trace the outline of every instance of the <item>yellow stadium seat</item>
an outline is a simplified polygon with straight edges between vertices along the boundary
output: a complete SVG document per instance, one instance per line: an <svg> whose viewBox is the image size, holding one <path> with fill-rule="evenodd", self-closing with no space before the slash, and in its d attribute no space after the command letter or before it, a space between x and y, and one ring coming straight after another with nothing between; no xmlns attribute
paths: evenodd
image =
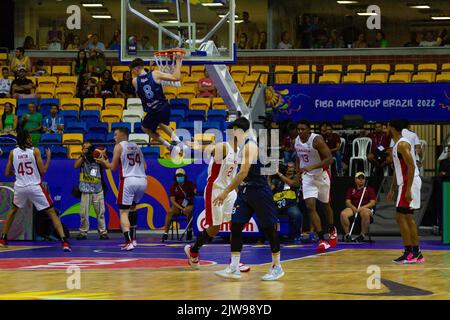
<svg viewBox="0 0 450 320"><path fill-rule="evenodd" d="M61 110L74 110L79 111L81 107L81 103L80 98L64 98L60 100L60 106Z"/></svg>
<svg viewBox="0 0 450 320"><path fill-rule="evenodd" d="M53 98L55 94L55 88L50 86L39 86L36 91L36 94L42 99L44 99Z"/></svg>
<svg viewBox="0 0 450 320"><path fill-rule="evenodd" d="M214 143L215 139L215 135L211 133L202 133L198 134L195 134L194 137L194 141L201 144L207 144Z"/></svg>
<svg viewBox="0 0 450 320"><path fill-rule="evenodd" d="M259 76L261 73L260 82L266 84L267 84L268 80L268 74L270 70L270 67L267 65L253 65L255 66L251 66L250 73L253 76Z"/></svg>
<svg viewBox="0 0 450 320"><path fill-rule="evenodd" d="M82 146L80 145L69 145L68 148L68 158L71 159L78 159L82 154Z"/></svg>
<svg viewBox="0 0 450 320"><path fill-rule="evenodd" d="M62 66L53 66L52 69L52 75L57 76L70 76L71 74L71 66L64 66L60 65Z"/></svg>
<svg viewBox="0 0 450 320"><path fill-rule="evenodd" d="M336 65L324 65L323 68L323 73L333 73L338 72L342 73L342 69L343 71L342 65L338 65L334 64Z"/></svg>
<svg viewBox="0 0 450 320"><path fill-rule="evenodd" d="M194 110L203 110L207 111L210 107L211 103L211 99L209 98L192 98L194 99L190 99L190 102L189 109Z"/></svg>
<svg viewBox="0 0 450 320"><path fill-rule="evenodd" d="M367 70L367 66L363 64L357 64L353 65L348 65L347 68L347 75L351 74L354 76L347 79L357 79L355 78L356 74L359 78L359 82L357 83L363 83L365 78L365 75Z"/></svg>
<svg viewBox="0 0 450 320"><path fill-rule="evenodd" d="M413 83L414 82L418 82L416 81L418 80L422 82L435 82L437 69L437 64L433 63L429 64L419 64L417 70L418 71L417 75L413 77ZM415 78L417 80L415 81L414 80Z"/></svg>
<svg viewBox="0 0 450 320"><path fill-rule="evenodd" d="M259 75L247 75L249 76L245 76L243 85L245 86L249 85L254 86L257 84L258 76Z"/></svg>
<svg viewBox="0 0 450 320"><path fill-rule="evenodd" d="M130 68L127 66L113 66L112 69L112 78L116 81L118 82L123 80L123 73L127 71L130 71Z"/></svg>
<svg viewBox="0 0 450 320"><path fill-rule="evenodd" d="M340 82L341 74L328 73L319 77L319 83L322 84L339 84Z"/></svg>
<svg viewBox="0 0 450 320"><path fill-rule="evenodd" d="M8 60L8 54L6 53L0 53L0 61L1 61L3 62Z"/></svg>
<svg viewBox="0 0 450 320"><path fill-rule="evenodd" d="M384 79L384 82L387 82L389 78L390 70L391 72L391 66L388 64L375 64L371 65L371 74L382 74Z"/></svg>
<svg viewBox="0 0 450 320"><path fill-rule="evenodd" d="M316 65L298 65L297 68L297 73L298 71L297 78L297 82L300 84L306 84L315 83L315 81L317 69Z"/></svg>
<svg viewBox="0 0 450 320"><path fill-rule="evenodd" d="M245 77L244 75L235 75L232 77L238 88L239 88L243 85Z"/></svg>
<svg viewBox="0 0 450 320"><path fill-rule="evenodd" d="M120 122L122 118L122 110L102 110L101 113L101 121L109 124L109 131L111 131L111 124L116 122Z"/></svg>
<svg viewBox="0 0 450 320"><path fill-rule="evenodd" d="M79 133L65 133L67 134L63 134L62 140L63 144L72 143L82 143L84 142L83 138L83 134Z"/></svg>
<svg viewBox="0 0 450 320"><path fill-rule="evenodd" d="M231 70L230 72L233 78L236 76L245 76L249 75L250 67L247 65L233 65L231 66Z"/></svg>
<svg viewBox="0 0 450 320"><path fill-rule="evenodd" d="M342 77L342 83L351 84L355 84L363 83L363 79L362 79L360 74L348 74Z"/></svg>
<svg viewBox="0 0 450 320"><path fill-rule="evenodd" d="M253 92L254 86L248 85L250 86L243 85L240 89L241 94L244 95L251 95Z"/></svg>
<svg viewBox="0 0 450 320"><path fill-rule="evenodd" d="M180 73L181 73L181 79L185 79L183 78L188 77L190 76L190 66L186 65L182 65Z"/></svg>
<svg viewBox="0 0 450 320"><path fill-rule="evenodd" d="M279 65L275 66L275 83L278 84L291 84L294 70L294 67L289 65Z"/></svg>
<svg viewBox="0 0 450 320"><path fill-rule="evenodd" d="M185 86L197 87L198 85L198 81L202 78L197 76L196 77L192 76L191 77L187 77L183 79L183 81L182 85Z"/></svg>
<svg viewBox="0 0 450 320"><path fill-rule="evenodd" d="M1 98L0 101L0 108L4 108L4 105L9 102L10 103L13 105L13 109L15 110L17 106L17 100L12 98Z"/></svg>
<svg viewBox="0 0 450 320"><path fill-rule="evenodd" d="M73 98L76 94L76 87L72 86L72 87L67 86L63 86L61 87L57 87L55 93L55 97L59 99L68 98Z"/></svg>
<svg viewBox="0 0 450 320"><path fill-rule="evenodd" d="M72 87L77 85L77 77L75 76L60 76L58 80L58 86L68 86Z"/></svg>
<svg viewBox="0 0 450 320"><path fill-rule="evenodd" d="M411 80L411 75L407 73L401 73L399 74L395 74L390 76L389 81L389 83L409 83Z"/></svg>
<svg viewBox="0 0 450 320"><path fill-rule="evenodd" d="M387 75L377 73L375 74L371 74L366 76L366 78L365 82L368 83L386 83Z"/></svg>
<svg viewBox="0 0 450 320"><path fill-rule="evenodd" d="M178 93L178 88L173 86L164 86L163 89L166 99L168 99L168 100L176 98Z"/></svg>
<svg viewBox="0 0 450 320"><path fill-rule="evenodd" d="M109 98L105 99L105 109L112 110L123 110L125 106L125 100L122 98Z"/></svg>
<svg viewBox="0 0 450 320"><path fill-rule="evenodd" d="M101 111L103 107L103 99L101 98L86 98L84 99L83 100L83 109L86 110L96 110Z"/></svg>
<svg viewBox="0 0 450 320"><path fill-rule="evenodd" d="M411 82L412 74L413 72L414 74L414 64L396 64L395 67L395 75L405 74L408 78L408 81L406 82ZM395 77L394 78L395 80Z"/></svg>
<svg viewBox="0 0 450 320"><path fill-rule="evenodd" d="M446 73L450 73L450 63L443 63L441 67L442 72L441 70L442 75L443 74Z"/></svg>
<svg viewBox="0 0 450 320"><path fill-rule="evenodd" d="M193 77L202 78L204 77L205 69L204 65L199 65L195 66L191 66L190 76Z"/></svg>
<svg viewBox="0 0 450 320"><path fill-rule="evenodd" d="M428 83L435 82L435 75L433 75L429 73L420 73L422 74L413 75L412 80L411 82L416 83Z"/></svg>
<svg viewBox="0 0 450 320"><path fill-rule="evenodd" d="M223 100L221 97L217 97L212 99L212 109L215 110L226 110L228 109Z"/></svg>
<svg viewBox="0 0 450 320"><path fill-rule="evenodd" d="M56 87L57 83L57 77L53 76L40 76L42 77L37 77L37 82L38 86L42 87L43 86L51 86Z"/></svg>
<svg viewBox="0 0 450 320"><path fill-rule="evenodd" d="M450 73L442 73L444 74L440 74L436 76L436 82L450 82Z"/></svg>
<svg viewBox="0 0 450 320"><path fill-rule="evenodd" d="M37 83L37 78L33 76L27 76L26 78L34 82L33 83L36 87Z"/></svg>
<svg viewBox="0 0 450 320"><path fill-rule="evenodd" d="M197 93L197 91L195 87L189 86L183 86L178 88L178 93L177 97L181 99L191 99L196 97Z"/></svg>
<svg viewBox="0 0 450 320"><path fill-rule="evenodd" d="M162 130L158 128L157 131L157 132L161 137L167 141L171 141L171 137L170 137ZM176 131L177 127L176 122L171 122L170 121L169 126L173 131ZM162 157L167 150L164 146L164 150L165 149L162 153L160 151L160 153ZM151 139L151 142L158 143L159 143L158 141Z"/></svg>

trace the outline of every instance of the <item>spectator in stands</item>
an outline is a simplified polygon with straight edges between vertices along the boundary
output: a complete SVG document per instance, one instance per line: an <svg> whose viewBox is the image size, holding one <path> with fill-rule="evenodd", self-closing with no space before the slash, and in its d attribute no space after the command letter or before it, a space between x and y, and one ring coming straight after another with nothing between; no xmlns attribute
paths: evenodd
<svg viewBox="0 0 450 320"><path fill-rule="evenodd" d="M447 158L440 161L438 171L438 176L434 180L434 186L433 193L434 199L433 199L436 206L437 218L438 222L437 224L439 227L440 231L442 231L442 224L443 210L442 206L443 202L442 194L443 190L443 181L450 181L450 147L447 147Z"/></svg>
<svg viewBox="0 0 450 320"><path fill-rule="evenodd" d="M53 51L58 51L63 49L63 42L62 38L63 38L62 32L58 29L56 21L52 21L52 28L48 33L48 39L47 44L48 42L48 48L46 49Z"/></svg>
<svg viewBox="0 0 450 320"><path fill-rule="evenodd" d="M97 223L100 240L105 240L109 239L107 232L104 213L105 213L104 194L104 190L102 178L102 171L103 167L94 159L93 154L95 148L90 142L85 142L83 145L82 155L76 160L74 167L76 169L80 168L80 172L79 189L81 193L80 214L80 224L78 240L83 240L87 239L87 234L89 230L89 213L92 205L97 217Z"/></svg>
<svg viewBox="0 0 450 320"><path fill-rule="evenodd" d="M265 32L261 32L259 35L258 43L257 48L258 49L267 49L267 33Z"/></svg>
<svg viewBox="0 0 450 320"><path fill-rule="evenodd" d="M289 34L287 31L283 31L281 35L281 41L278 45L278 49L292 49L292 44L290 43L290 39Z"/></svg>
<svg viewBox="0 0 450 320"><path fill-rule="evenodd" d="M64 132L64 117L60 114L59 113L59 108L57 104L53 104L50 110L50 114L46 117L45 118L43 122L43 131L46 133L56 133L63 134Z"/></svg>
<svg viewBox="0 0 450 320"><path fill-rule="evenodd" d="M301 185L301 176L296 174L295 169L295 165L293 162L289 162L286 166L280 166L280 170L273 176L269 177L268 181L274 196L274 201L277 206L279 215L288 215L289 219L289 232L288 241L301 241L301 233L303 218L302 212L300 210L298 204L298 190Z"/></svg>
<svg viewBox="0 0 450 320"><path fill-rule="evenodd" d="M98 91L97 91L102 98L112 98L116 97L117 93L117 87L116 89L117 84L115 80L112 78L112 74L109 70L105 70L102 75L97 85L98 87Z"/></svg>
<svg viewBox="0 0 450 320"><path fill-rule="evenodd" d="M368 43L367 45L366 37L365 33L360 33L356 42L354 42L352 47L355 48L368 48Z"/></svg>
<svg viewBox="0 0 450 320"><path fill-rule="evenodd" d="M34 76L37 77L45 76L49 76L49 74L46 67L45 68L44 61L42 60L38 60L36 63L35 72Z"/></svg>
<svg viewBox="0 0 450 320"><path fill-rule="evenodd" d="M82 49L78 51L77 57L76 59L72 61L72 74L76 76L78 76L83 73L87 71L88 61L87 55L84 49Z"/></svg>
<svg viewBox="0 0 450 320"><path fill-rule="evenodd" d="M325 47L328 48L345 48L345 44L343 38L338 32L336 29L335 29L331 31L330 37Z"/></svg>
<svg viewBox="0 0 450 320"><path fill-rule="evenodd" d="M352 15L346 15L345 18L345 24L344 22L345 27L342 30L342 34L345 47L350 48L353 44L358 38L358 36L361 32L358 28L354 26L354 22L353 17Z"/></svg>
<svg viewBox="0 0 450 320"><path fill-rule="evenodd" d="M339 135L339 134L333 132L333 130L332 125L328 123L323 123L320 128L322 137L332 153L333 157L336 159L337 173L338 176L342 176L342 156L340 151L341 145L341 139ZM332 166L334 172L334 165L333 167Z"/></svg>
<svg viewBox="0 0 450 320"><path fill-rule="evenodd" d="M24 67L20 67L18 71L18 75L15 80L12 81L11 86L11 93L13 98L33 98L37 96L31 92L34 91L35 87L33 81L27 78L26 77L27 71Z"/></svg>
<svg viewBox="0 0 450 320"><path fill-rule="evenodd" d="M88 42L86 48L88 50L92 52L92 50L94 50L98 52L102 52L105 51L105 45L101 42L99 40L98 34L96 33L93 34L89 36L91 37L88 37Z"/></svg>
<svg viewBox="0 0 450 320"><path fill-rule="evenodd" d="M20 124L23 129L28 131L31 135L34 146L37 146L40 140L40 133L42 129L42 114L36 111L36 105L33 103L28 103L28 112L23 115L21 121L20 119Z"/></svg>
<svg viewBox="0 0 450 320"><path fill-rule="evenodd" d="M290 122L287 127L288 131L286 135L284 136L283 141L281 148L281 150L283 158L285 164L287 164L291 162L294 162L296 158L296 152L294 147L295 143L295 139L296 139L298 135L296 123L292 122Z"/></svg>
<svg viewBox="0 0 450 320"><path fill-rule="evenodd" d="M363 242L369 230L369 225L373 218L373 210L376 204L376 192L372 187L368 186L367 187L363 197L363 192L366 181L365 175L362 171L355 174L355 185L347 189L345 204L347 208L343 210L340 215L341 224L345 233L342 241L349 242L353 241L349 233L350 229L350 217L354 216L357 211L361 221L361 233L354 241ZM361 205L359 211L358 207L361 200Z"/></svg>
<svg viewBox="0 0 450 320"><path fill-rule="evenodd" d="M199 79L198 84L199 97L216 97L217 93L216 94L216 89L213 83L212 79L210 79L208 71L205 69L203 78Z"/></svg>
<svg viewBox="0 0 450 320"><path fill-rule="evenodd" d="M112 40L109 42L108 46L108 50L112 50L119 51L121 48L121 37L120 30L115 30L113 36Z"/></svg>
<svg viewBox="0 0 450 320"><path fill-rule="evenodd" d="M138 43L138 50L145 50L147 51L154 50L154 47L151 45L150 40L148 36L143 36L141 43Z"/></svg>
<svg viewBox="0 0 450 320"><path fill-rule="evenodd" d="M410 33L410 39L406 44L405 42L404 47L419 47L419 42L417 40L418 36L417 32L413 31L411 32Z"/></svg>
<svg viewBox="0 0 450 320"><path fill-rule="evenodd" d="M24 41L24 42L23 46L24 50L39 50L39 49L35 44L34 40L31 36L27 36Z"/></svg>
<svg viewBox="0 0 450 320"><path fill-rule="evenodd" d="M300 38L298 39L299 45L299 47L305 49L309 49L313 47L313 27L311 23L311 19L310 15L306 14L305 14L301 16L301 21L298 27L298 31L297 34Z"/></svg>
<svg viewBox="0 0 450 320"><path fill-rule="evenodd" d="M7 67L3 67L2 70L2 77L0 80L0 98L9 98L10 96L12 81L13 80L9 79L9 68Z"/></svg>
<svg viewBox="0 0 450 320"><path fill-rule="evenodd" d="M386 39L385 34L382 30L380 30L376 32L375 41L371 46L371 47L376 48L385 48L389 46L388 40Z"/></svg>
<svg viewBox="0 0 450 320"><path fill-rule="evenodd" d="M245 11L243 13L243 22L237 25L237 38L240 39L240 35L244 33L246 34L247 40L247 45L245 49L254 49L256 48L259 35L259 31L255 23L251 21L250 20L249 12Z"/></svg>
<svg viewBox="0 0 450 320"><path fill-rule="evenodd" d="M75 35L73 36L73 40L67 45L66 50L71 51L75 51L80 50L81 46L81 41L79 36ZM84 50L83 51L84 53Z"/></svg>
<svg viewBox="0 0 450 320"><path fill-rule="evenodd" d="M443 160L440 161L438 172L438 176L448 178L446 179L450 179L450 147L448 147L447 152L447 158Z"/></svg>
<svg viewBox="0 0 450 320"><path fill-rule="evenodd" d="M388 159L388 155L387 151L389 148L389 138L387 134L383 130L383 124L379 123L376 123L374 132L369 135L369 137L372 140L371 149L367 157L368 161L371 163L375 171L375 175L383 175L383 171L385 167L389 165Z"/></svg>
<svg viewBox="0 0 450 320"><path fill-rule="evenodd" d="M163 242L168 239L168 234L173 216L176 215L186 215L188 221L190 221L193 216L193 211L194 197L196 193L196 188L193 182L189 181L187 177L184 169L180 168L176 170L176 173L174 178L175 182L170 186L170 198L172 206L166 215L164 233L162 237ZM192 240L192 222L187 232L187 240Z"/></svg>
<svg viewBox="0 0 450 320"><path fill-rule="evenodd" d="M18 121L18 117L14 113L13 105L11 103L7 102L4 106L4 112L2 116L1 117L0 129L0 133L5 134L13 134L16 132Z"/></svg>
<svg viewBox="0 0 450 320"><path fill-rule="evenodd" d="M237 45L237 48L243 50L247 49L248 47L248 38L246 33L241 33L239 36L239 41Z"/></svg>
<svg viewBox="0 0 450 320"><path fill-rule="evenodd" d="M438 46L438 42L437 42L435 37L432 31L427 31L425 34L424 39L420 42L419 46L422 47L434 47Z"/></svg>
<svg viewBox="0 0 450 320"><path fill-rule="evenodd" d="M24 68L26 70L26 74L31 74L31 64L30 60L28 56L25 56L25 52L23 47L18 47L15 52L15 56L11 61L10 70L16 75L20 68Z"/></svg>
<svg viewBox="0 0 450 320"><path fill-rule="evenodd" d="M94 76L98 77L102 76L102 75L106 69L106 60L103 52L94 49L90 51L90 55L88 61L88 67L87 71L93 75Z"/></svg>
<svg viewBox="0 0 450 320"><path fill-rule="evenodd" d="M446 28L445 28L441 30L438 36L437 41L438 46L450 46L450 37L448 33Z"/></svg>
<svg viewBox="0 0 450 320"><path fill-rule="evenodd" d="M136 92L132 84L132 77L131 72L127 71L126 70L123 74L123 80L119 82L117 93L119 95L126 99L131 98L135 98L136 96Z"/></svg>
<svg viewBox="0 0 450 320"><path fill-rule="evenodd" d="M97 81L96 79L91 77L89 73L85 72L79 75L77 86L77 96L81 99L88 98L92 98L96 97L97 93Z"/></svg>

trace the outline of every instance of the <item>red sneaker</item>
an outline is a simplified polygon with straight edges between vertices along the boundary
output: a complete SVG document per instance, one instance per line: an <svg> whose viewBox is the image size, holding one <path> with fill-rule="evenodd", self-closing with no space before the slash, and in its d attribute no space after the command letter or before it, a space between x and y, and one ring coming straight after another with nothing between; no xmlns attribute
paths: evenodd
<svg viewBox="0 0 450 320"><path fill-rule="evenodd" d="M316 249L318 253L322 253L329 249L331 247L329 243L328 242L324 240L320 240L318 245L317 249Z"/></svg>
<svg viewBox="0 0 450 320"><path fill-rule="evenodd" d="M184 247L184 251L188 259L188 264L193 268L198 269L200 264L199 261L199 254L191 251L191 245L187 245Z"/></svg>
<svg viewBox="0 0 450 320"><path fill-rule="evenodd" d="M242 263L240 263L239 266L240 272L244 272L245 273L250 271L250 267L249 267L246 265Z"/></svg>
<svg viewBox="0 0 450 320"><path fill-rule="evenodd" d="M337 229L334 226L333 232L332 230L329 234L329 238L328 241L329 245L333 248L336 247L338 239Z"/></svg>
<svg viewBox="0 0 450 320"><path fill-rule="evenodd" d="M8 246L7 240L0 239L0 248L7 248Z"/></svg>
<svg viewBox="0 0 450 320"><path fill-rule="evenodd" d="M70 244L68 242L64 242L63 245L63 251L66 252L71 252L72 250Z"/></svg>

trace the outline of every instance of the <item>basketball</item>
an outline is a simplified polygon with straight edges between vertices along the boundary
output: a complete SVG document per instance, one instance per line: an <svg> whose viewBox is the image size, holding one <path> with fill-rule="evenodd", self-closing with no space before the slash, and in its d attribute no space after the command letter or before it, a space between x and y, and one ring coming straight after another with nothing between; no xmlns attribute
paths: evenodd
<svg viewBox="0 0 450 320"><path fill-rule="evenodd" d="M93 157L94 159L98 159L102 157L105 151L105 148L103 147L99 147L95 149L93 153Z"/></svg>

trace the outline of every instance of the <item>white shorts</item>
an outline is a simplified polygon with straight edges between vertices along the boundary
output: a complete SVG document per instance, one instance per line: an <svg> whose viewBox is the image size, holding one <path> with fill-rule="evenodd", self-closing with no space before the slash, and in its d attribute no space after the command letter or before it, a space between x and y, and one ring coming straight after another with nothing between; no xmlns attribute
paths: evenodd
<svg viewBox="0 0 450 320"><path fill-rule="evenodd" d="M204 196L205 202L205 206L206 224L209 226L219 226L223 223L231 221L232 212L237 196L236 191L231 191L221 206L214 206L213 201L224 189L213 188L210 190L207 188L205 188Z"/></svg>
<svg viewBox="0 0 450 320"><path fill-rule="evenodd" d="M41 184L38 185L31 185L23 187L19 187L15 186L14 189L14 194L13 203L17 208L21 209L26 207L28 200L35 206L38 211L41 211L49 208L53 206L53 203L51 197Z"/></svg>
<svg viewBox="0 0 450 320"><path fill-rule="evenodd" d="M303 174L302 176L302 180L303 198L306 199L310 198L314 198L318 199L321 203L328 203L330 198L330 177L327 171L323 171L321 174L317 175Z"/></svg>
<svg viewBox="0 0 450 320"><path fill-rule="evenodd" d="M147 178L133 177L127 177L120 181L118 196L118 202L119 207L122 206L129 207L140 202L145 193L147 186Z"/></svg>
<svg viewBox="0 0 450 320"><path fill-rule="evenodd" d="M397 205L396 203L397 208L407 209L411 210L418 209L420 208L421 200L421 187L422 183L420 177L415 177L412 184L411 191L412 201L408 202L405 197L406 191L406 185L403 184L399 186L399 190L397 200Z"/></svg>

